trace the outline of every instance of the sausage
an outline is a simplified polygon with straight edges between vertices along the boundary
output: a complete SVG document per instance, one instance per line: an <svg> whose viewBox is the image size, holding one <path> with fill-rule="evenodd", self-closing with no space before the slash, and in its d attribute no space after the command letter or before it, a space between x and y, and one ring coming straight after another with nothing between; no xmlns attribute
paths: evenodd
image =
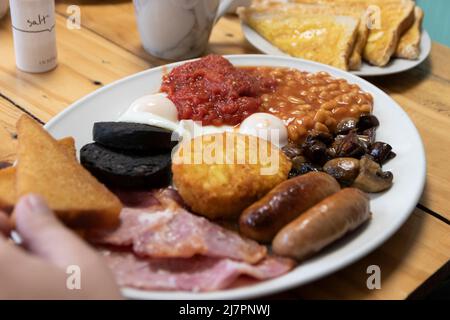
<svg viewBox="0 0 450 320"><path fill-rule="evenodd" d="M274 188L265 196L243 211L239 220L239 226L241 234L260 242L270 242L280 229L295 218L300 214L328 196L340 190L338 182L331 176L325 173L317 172L311 172L285 181Z"/></svg>
<svg viewBox="0 0 450 320"><path fill-rule="evenodd" d="M303 260L312 255L359 226L371 217L369 206L369 197L364 193L358 189L352 188L347 188L323 200L305 212L296 219L287 225L277 234L272 243L273 252L280 255L294 258L298 260Z"/></svg>

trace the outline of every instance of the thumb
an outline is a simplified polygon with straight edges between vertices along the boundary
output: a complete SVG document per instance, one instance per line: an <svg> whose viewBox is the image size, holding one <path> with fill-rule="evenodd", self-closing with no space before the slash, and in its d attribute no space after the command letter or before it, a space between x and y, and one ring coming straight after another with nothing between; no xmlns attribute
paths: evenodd
<svg viewBox="0 0 450 320"><path fill-rule="evenodd" d="M77 265L88 264L96 255L94 251L76 235L64 226L55 216L46 204L42 198L36 195L31 194L22 197L17 203L15 208L16 226L17 230L21 237L26 248L32 253L52 263L65 269L67 266L75 264Z"/></svg>
<svg viewBox="0 0 450 320"><path fill-rule="evenodd" d="M98 298L104 296L106 291L111 297L120 298L120 294L111 273L102 257L98 254L80 238L68 229L57 219L41 197L31 194L21 198L16 205L15 211L16 219L16 227L21 237L26 248L33 254L66 271L69 266L78 266L82 272L82 286L89 296Z"/></svg>

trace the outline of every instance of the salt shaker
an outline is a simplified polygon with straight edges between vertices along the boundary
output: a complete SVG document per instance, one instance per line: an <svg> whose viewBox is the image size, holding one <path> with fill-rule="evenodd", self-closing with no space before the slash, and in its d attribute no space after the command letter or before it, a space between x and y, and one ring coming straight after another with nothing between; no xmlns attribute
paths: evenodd
<svg viewBox="0 0 450 320"><path fill-rule="evenodd" d="M10 0L10 6L16 61L17 68L23 71L33 73L39 73L48 71L56 67L57 63L57 55L55 25L55 4L54 0Z"/></svg>

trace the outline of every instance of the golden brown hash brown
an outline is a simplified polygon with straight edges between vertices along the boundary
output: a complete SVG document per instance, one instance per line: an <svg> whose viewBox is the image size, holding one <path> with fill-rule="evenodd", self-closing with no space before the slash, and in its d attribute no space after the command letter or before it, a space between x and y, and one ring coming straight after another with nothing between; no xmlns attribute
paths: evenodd
<svg viewBox="0 0 450 320"><path fill-rule="evenodd" d="M197 213L212 219L223 218L232 218L237 216L248 206L263 196L274 187L286 179L291 168L291 162L280 150L269 142L258 138L232 133L226 133L198 137L181 144L175 155L172 167L173 181L184 201ZM226 140L225 135L232 139L234 150L234 154L226 153L224 144L222 163L218 161L213 162L192 164L196 156L205 156L209 154L214 143L219 139ZM265 161L263 157L251 157L251 152L264 153L265 148L267 148L269 156ZM245 161L238 161L237 155L246 154ZM253 145L251 141L257 141L257 147ZM195 145L200 142L200 147L195 149ZM190 156L186 156L186 151L191 151ZM214 151L212 155L218 155ZM250 163L250 159L255 160Z"/></svg>

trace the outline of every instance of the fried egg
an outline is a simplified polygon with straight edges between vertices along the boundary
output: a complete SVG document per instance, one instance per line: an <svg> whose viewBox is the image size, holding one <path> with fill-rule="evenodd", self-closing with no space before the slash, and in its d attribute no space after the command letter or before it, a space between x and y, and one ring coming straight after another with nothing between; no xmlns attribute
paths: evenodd
<svg viewBox="0 0 450 320"><path fill-rule="evenodd" d="M146 124L167 129L173 131L177 130L179 125L177 108L173 102L169 99L165 93L158 93L156 94L146 95L134 101L128 109L119 117L118 121L123 122L129 122Z"/></svg>
<svg viewBox="0 0 450 320"><path fill-rule="evenodd" d="M255 136L259 137L268 141L278 147L282 147L288 143L288 136L287 129L282 120L275 116L268 113L255 113L246 118L239 126L202 126L201 123L190 120L178 120L178 113L175 105L164 92L144 96L135 100L125 112L121 114L117 121L138 123L150 125L174 131L181 137L191 139L200 136L210 134L226 132L232 132Z"/></svg>
<svg viewBox="0 0 450 320"><path fill-rule="evenodd" d="M239 129L239 133L249 135L257 136L270 142L278 147L284 147L288 142L288 134L287 129L282 120L275 116L271 114L267 113L254 113L245 119L240 125Z"/></svg>

